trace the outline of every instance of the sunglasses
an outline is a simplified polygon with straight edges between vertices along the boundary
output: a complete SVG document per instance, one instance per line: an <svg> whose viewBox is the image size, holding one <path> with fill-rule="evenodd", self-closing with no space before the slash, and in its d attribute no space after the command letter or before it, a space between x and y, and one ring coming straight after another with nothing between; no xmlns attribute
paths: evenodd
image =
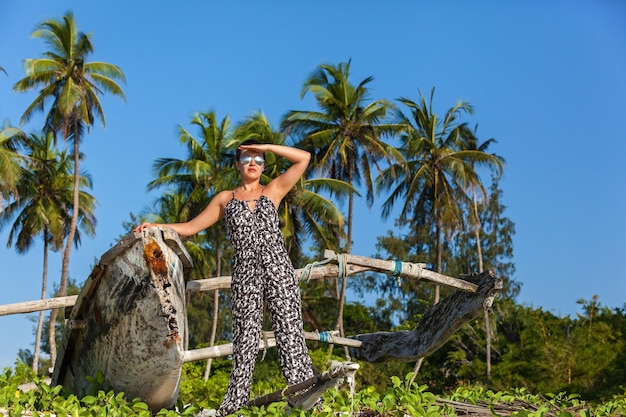
<svg viewBox="0 0 626 417"><path fill-rule="evenodd" d="M260 155L257 155L253 157L250 155L243 155L245 156L241 156L239 160L240 164L244 165L248 165L253 159L255 163L257 165L262 165L266 162L265 161L264 157Z"/></svg>

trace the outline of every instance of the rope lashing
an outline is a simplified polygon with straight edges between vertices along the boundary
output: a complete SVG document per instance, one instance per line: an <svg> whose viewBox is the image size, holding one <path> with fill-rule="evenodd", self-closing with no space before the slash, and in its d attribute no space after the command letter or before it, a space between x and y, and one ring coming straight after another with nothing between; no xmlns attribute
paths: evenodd
<svg viewBox="0 0 626 417"><path fill-rule="evenodd" d="M261 359L260 360L260 361L264 361L264 359L265 359L268 347L269 347L268 334L271 336L271 334L272 333L261 330L261 336L263 340L263 354Z"/></svg>
<svg viewBox="0 0 626 417"><path fill-rule="evenodd" d="M321 261L315 261L306 265L302 269L300 280L304 280L309 281L312 273L313 268L324 265L336 259L337 259L337 255L334 256Z"/></svg>
<svg viewBox="0 0 626 417"><path fill-rule="evenodd" d="M336 255L338 263L338 279L342 279L348 275L347 272L347 266L348 264L347 259L347 255L345 254L340 254Z"/></svg>
<svg viewBox="0 0 626 417"><path fill-rule="evenodd" d="M315 332L318 336L318 339L320 342L332 344L336 343L334 337L339 336L339 331L335 330L328 331L324 331L320 332L319 330L315 330Z"/></svg>
<svg viewBox="0 0 626 417"><path fill-rule="evenodd" d="M325 259L321 261L315 261L306 265L302 269L300 279L300 281L305 280L308 282L310 280L313 268L324 265L332 261L337 261L338 265L338 278L342 278L348 275L348 269L347 254L336 254L333 256Z"/></svg>
<svg viewBox="0 0 626 417"><path fill-rule="evenodd" d="M422 266L418 263L405 262L397 261L392 261L393 269L392 276L396 277L400 286L402 278L413 278L418 280L422 278Z"/></svg>

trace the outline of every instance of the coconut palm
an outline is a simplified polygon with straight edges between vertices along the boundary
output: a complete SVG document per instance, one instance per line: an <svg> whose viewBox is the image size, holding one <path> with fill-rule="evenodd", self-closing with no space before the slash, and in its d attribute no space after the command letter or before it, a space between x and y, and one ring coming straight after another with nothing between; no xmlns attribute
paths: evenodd
<svg viewBox="0 0 626 417"><path fill-rule="evenodd" d="M404 201L399 221L424 223L433 218L435 224L437 272L442 273L443 234L452 234L461 227L463 222L463 213L462 208L469 198L464 191L473 186L486 194L475 167L480 166L500 165L501 161L495 156L476 150L463 149L462 133L466 126L457 119L464 114L472 114L473 108L469 103L460 101L450 108L441 121L432 109L434 92L433 88L428 102L421 92L418 104L407 98L399 98L400 102L410 110L410 116L405 115L400 109L395 111L396 123L404 128L400 136L401 146L400 150L407 161L408 171L388 170L381 176L378 183L379 189L391 191L388 198L382 205L382 216L387 218L396 201ZM438 303L440 296L440 287L435 285L434 304ZM416 363L415 370L416 375L422 362L423 357ZM417 218L419 213L426 214L429 218Z"/></svg>
<svg viewBox="0 0 626 417"><path fill-rule="evenodd" d="M473 185L484 193L484 189L474 166L500 162L493 156L476 150L465 150L461 148L461 129L464 125L457 120L462 114L472 114L472 107L468 103L460 101L447 111L442 120L432 111L433 88L429 103L420 92L420 99L418 103L406 98L399 98L400 102L410 110L410 118L400 110L395 111L397 122L405 130L400 136L401 145L400 150L407 161L408 171L392 171L392 167L384 172L378 183L379 190L391 190L387 199L382 206L382 216L387 218L397 201L403 202L399 220L403 222L422 220L413 218L415 213L429 213L435 223L437 272L442 272L442 241L444 232L450 233L461 227L463 221L462 202L469 197L464 191ZM435 303L439 298L439 289L437 285L435 293Z"/></svg>
<svg viewBox="0 0 626 417"><path fill-rule="evenodd" d="M20 198L8 205L0 221L0 229L13 220L7 242L8 247L14 244L17 253L25 253L31 248L37 236L41 236L43 243L42 299L46 298L48 254L49 250L58 251L68 233L71 216L73 190L72 159L64 152L59 152L54 148L52 134L42 135L33 134L28 137L27 144L29 150L28 165L18 183L17 188ZM95 228L95 218L92 211L96 204L94 197L82 190L79 196L81 201L79 219L79 230L76 235L76 245L80 242L80 230L89 235L93 235ZM39 353L43 322L43 310L39 315L33 359L33 371L37 373L38 367ZM83 174L80 184L82 188L91 187L91 179Z"/></svg>
<svg viewBox="0 0 626 417"><path fill-rule="evenodd" d="M22 124L26 122L36 113L45 111L46 102L51 101L45 120L43 131L48 132L60 133L65 141L73 142L74 169L74 188L71 223L63 252L61 280L59 291L60 296L66 295L70 253L74 242L80 209L80 167L80 141L85 130L89 131L97 117L105 126L105 119L99 96L106 92L125 99L125 95L117 80L125 81L125 76L119 67L105 62L87 62L93 48L89 35L79 31L72 12L67 12L61 20L47 20L38 25L32 36L43 40L50 49L43 53L43 57L25 60L26 76L15 84L14 91L24 92L40 88L38 95L25 111L21 119ZM56 345L51 347L51 360L56 358ZM57 310L53 310L53 316L57 315ZM53 334L50 339L54 341Z"/></svg>
<svg viewBox="0 0 626 417"><path fill-rule="evenodd" d="M481 232L482 228L478 208L478 198L475 184L471 184L470 187L472 203L470 222L473 226L477 252L479 273L483 273L483 259L481 239ZM460 131L461 135L461 145L463 149L479 152L486 152L490 145L497 141L492 138L482 142L476 135L477 125L473 131L466 126L462 126ZM490 324L489 309L484 310L486 341L487 384L489 385L491 381L491 328ZM487 165L495 172L496 178L501 177L504 159L496 155L493 155L499 163L494 162ZM473 160L470 164L474 165Z"/></svg>
<svg viewBox="0 0 626 417"><path fill-rule="evenodd" d="M490 145L497 142L493 137L483 142L476 136L477 126L472 130L465 125L460 127L460 145L461 149L474 152L477 155L485 154L494 157L486 159L482 165L490 169L497 179L501 177L505 159L499 156L494 154L486 154ZM480 236L482 227L481 226L478 207L478 193L476 184L469 184L469 191L471 195L472 206L470 220L470 224L473 225L477 248L479 272L483 272L483 261L481 240ZM477 162L470 158L470 163L473 168Z"/></svg>
<svg viewBox="0 0 626 417"><path fill-rule="evenodd" d="M313 167L318 169L322 176L345 181L351 186L364 186L366 191L366 201L368 208L373 204L374 193L372 169L382 172L381 162L402 161L402 157L394 148L383 141L382 137L393 133L395 126L383 124L387 111L394 106L386 100L376 100L368 103L369 97L368 85L374 78L369 76L355 86L350 81L350 61L335 66L323 64L317 67L305 82L300 97L312 93L321 111L291 111L285 116L281 125L284 131L299 138L299 146L310 151L313 155ZM353 224L354 191L348 191L347 237L345 250L348 254L351 248ZM343 336L343 309L348 278L344 276L338 303L338 317L336 327Z"/></svg>
<svg viewBox="0 0 626 417"><path fill-rule="evenodd" d="M299 140L299 145L313 154L313 167L319 170L323 176L345 181L352 186L364 186L366 191L366 200L369 207L373 204L374 195L372 167L381 172L380 163L383 159L389 162L396 160L401 161L402 157L393 147L381 140L384 136L393 133L395 125L382 124L386 114L393 105L385 100L377 100L367 103L369 96L368 84L373 81L373 77L368 77L355 86L350 83L350 61L335 66L329 65L320 65L305 82L301 94L302 98L308 93L313 94L322 111L291 111L285 116L281 125L285 133L295 135ZM350 252L351 245L354 192L348 192L349 203L348 212L346 251Z"/></svg>

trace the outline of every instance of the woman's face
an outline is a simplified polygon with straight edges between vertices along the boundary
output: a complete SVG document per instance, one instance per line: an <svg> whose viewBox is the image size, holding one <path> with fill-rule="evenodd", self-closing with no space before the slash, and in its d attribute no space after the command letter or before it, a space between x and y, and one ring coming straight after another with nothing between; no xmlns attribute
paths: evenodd
<svg viewBox="0 0 626 417"><path fill-rule="evenodd" d="M256 179L260 178L263 171L265 167L265 163L263 153L250 150L245 150L240 154L238 162L236 160L236 166L240 172L242 178L251 179Z"/></svg>

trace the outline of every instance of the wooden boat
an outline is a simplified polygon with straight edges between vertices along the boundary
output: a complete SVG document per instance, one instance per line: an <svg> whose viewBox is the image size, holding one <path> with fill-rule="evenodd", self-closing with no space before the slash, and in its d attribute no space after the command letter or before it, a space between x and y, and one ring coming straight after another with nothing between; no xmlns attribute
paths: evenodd
<svg viewBox="0 0 626 417"><path fill-rule="evenodd" d="M191 260L177 234L171 229L150 228L138 233L128 235L103 255L84 285L69 315L66 314L66 328L51 380L52 384L60 384L80 397L98 389L112 390L124 393L130 399L137 397L148 404L153 412L174 406L178 395L184 354L186 350L187 330L185 295L186 281L191 269ZM93 378L100 373L104 379L100 386L93 386Z"/></svg>

